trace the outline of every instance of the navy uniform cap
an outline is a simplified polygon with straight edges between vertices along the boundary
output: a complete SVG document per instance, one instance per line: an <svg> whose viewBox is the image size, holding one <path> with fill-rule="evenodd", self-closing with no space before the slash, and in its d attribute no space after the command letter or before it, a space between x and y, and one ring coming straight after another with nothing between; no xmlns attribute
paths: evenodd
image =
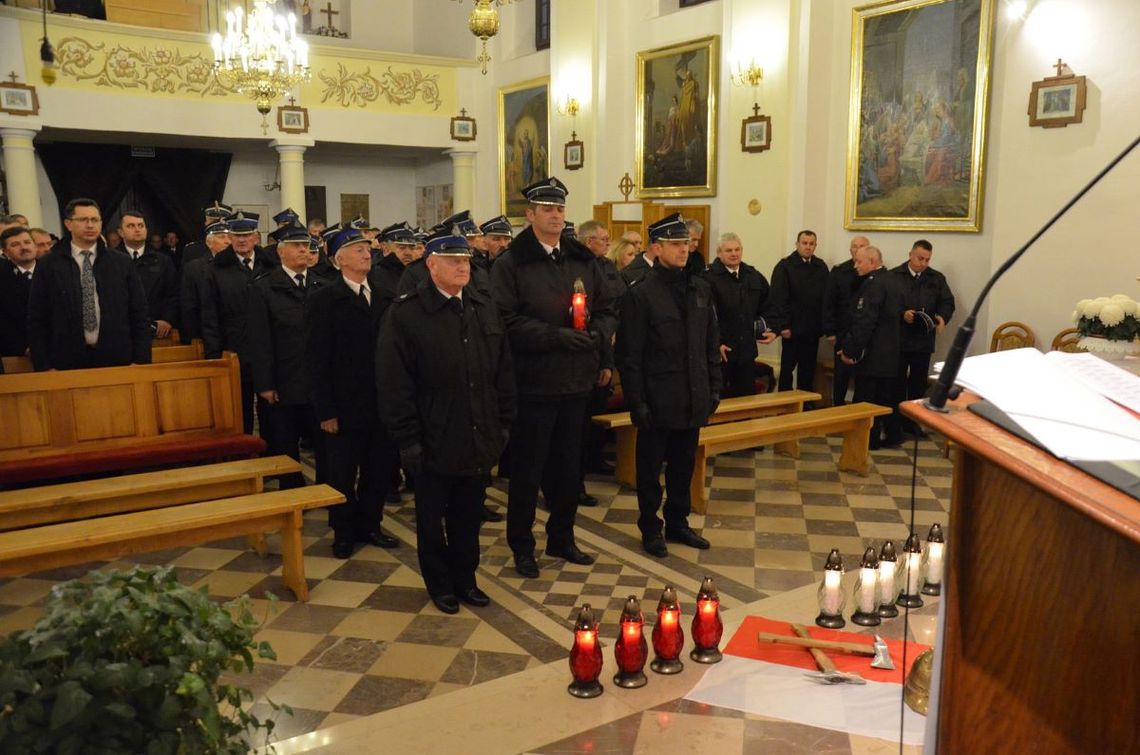
<svg viewBox="0 0 1140 755"><path fill-rule="evenodd" d="M342 225L338 223L327 227L321 233L321 237L329 246L342 229Z"/></svg>
<svg viewBox="0 0 1140 755"><path fill-rule="evenodd" d="M568 188L556 177L549 177L524 188L521 192L529 203L565 206Z"/></svg>
<svg viewBox="0 0 1140 755"><path fill-rule="evenodd" d="M318 254L321 250L321 238L313 236L309 236L309 252L312 254Z"/></svg>
<svg viewBox="0 0 1140 755"><path fill-rule="evenodd" d="M229 233L228 223L224 221L218 221L210 224L206 227L205 231L207 235L212 235L225 234Z"/></svg>
<svg viewBox="0 0 1140 755"><path fill-rule="evenodd" d="M418 226L414 229L413 233L416 243L425 244L430 235L428 231Z"/></svg>
<svg viewBox="0 0 1140 755"><path fill-rule="evenodd" d="M465 210L456 213L442 221L436 228L445 229L449 232L455 227L458 227L462 235L469 237L482 235L479 227L472 218L469 210Z"/></svg>
<svg viewBox="0 0 1140 755"><path fill-rule="evenodd" d="M228 218L233 212L232 207L215 200L212 206L207 207L203 209L205 217L219 220Z"/></svg>
<svg viewBox="0 0 1140 755"><path fill-rule="evenodd" d="M227 221L229 232L234 235L244 235L257 233L260 215L256 213L251 213L242 211L238 211L231 216Z"/></svg>
<svg viewBox="0 0 1140 755"><path fill-rule="evenodd" d="M560 234L567 237L576 238L576 231L575 224L570 221L565 221L564 226Z"/></svg>
<svg viewBox="0 0 1140 755"><path fill-rule="evenodd" d="M680 213L674 213L648 226L648 233L650 242L673 240L689 240L690 236L686 222Z"/></svg>
<svg viewBox="0 0 1140 755"><path fill-rule="evenodd" d="M360 229L351 227L349 228L341 229L329 243L330 254L336 255L341 249L354 244L362 242L366 244L370 243L368 239L364 236Z"/></svg>
<svg viewBox="0 0 1140 755"><path fill-rule="evenodd" d="M366 219L362 216L358 216L350 222L348 226L360 230L379 230Z"/></svg>
<svg viewBox="0 0 1140 755"><path fill-rule="evenodd" d="M484 235L503 236L510 238L513 237L513 229L509 219L505 216L501 215L486 222L480 225L480 229Z"/></svg>
<svg viewBox="0 0 1140 755"><path fill-rule="evenodd" d="M306 228L296 223L292 223L283 226L274 232L276 240L280 243L304 241L309 243L310 237Z"/></svg>
<svg viewBox="0 0 1140 755"><path fill-rule="evenodd" d="M450 230L440 226L436 228L426 243L425 255L471 257L471 250L462 229L457 225L453 225Z"/></svg>
<svg viewBox="0 0 1140 755"><path fill-rule="evenodd" d="M416 242L415 233L411 226L405 221L390 225L380 232L380 241L394 243L402 245L414 245Z"/></svg>
<svg viewBox="0 0 1140 755"><path fill-rule="evenodd" d="M300 216L291 208L286 208L286 209L273 216L272 220L279 225L294 223L300 223Z"/></svg>

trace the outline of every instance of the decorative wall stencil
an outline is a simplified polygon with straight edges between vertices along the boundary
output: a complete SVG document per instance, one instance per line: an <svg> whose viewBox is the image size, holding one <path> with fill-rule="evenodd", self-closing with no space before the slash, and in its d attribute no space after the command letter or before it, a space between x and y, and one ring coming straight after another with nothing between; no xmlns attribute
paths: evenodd
<svg viewBox="0 0 1140 755"><path fill-rule="evenodd" d="M187 55L178 50L170 50L163 47L132 49L120 44L108 45L90 42L78 37L65 37L56 48L60 74L82 81L92 81L97 86L136 89L173 94L189 92L201 95L224 96L231 91L219 83L213 73L213 61L204 53Z"/></svg>
<svg viewBox="0 0 1140 755"><path fill-rule="evenodd" d="M317 75L325 85L322 91L321 103L331 100L339 101L342 106L356 105L363 108L383 95L388 103L395 105L411 104L419 95L425 104L433 105L433 110L438 110L441 104L438 75L425 75L418 69L396 72L390 65L379 79L371 74L371 66L362 72L350 72L342 63L338 63L335 75L322 70Z"/></svg>

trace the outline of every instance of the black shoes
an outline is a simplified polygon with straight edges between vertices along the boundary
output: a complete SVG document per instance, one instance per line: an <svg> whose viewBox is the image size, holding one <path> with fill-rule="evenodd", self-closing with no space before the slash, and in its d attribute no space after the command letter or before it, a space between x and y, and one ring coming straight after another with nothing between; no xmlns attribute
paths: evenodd
<svg viewBox="0 0 1140 755"><path fill-rule="evenodd" d="M596 507L599 503L597 498L583 491L584 492L579 493L578 505L584 507Z"/></svg>
<svg viewBox="0 0 1140 755"><path fill-rule="evenodd" d="M643 538L643 549L649 554L658 558L664 558L668 556L668 552L666 544L663 538L659 535L648 538Z"/></svg>
<svg viewBox="0 0 1140 755"><path fill-rule="evenodd" d="M571 543L563 547L552 547L548 545L546 549L546 555L553 558L560 558L577 565L589 565L594 563L594 557L587 554L579 549L575 544Z"/></svg>
<svg viewBox="0 0 1140 755"><path fill-rule="evenodd" d="M385 503L400 503L402 499L398 489L391 489L385 496Z"/></svg>
<svg viewBox="0 0 1140 755"><path fill-rule="evenodd" d="M459 603L457 597L452 594L447 594L437 595L429 594L432 602L438 610L446 614L457 614L459 610Z"/></svg>
<svg viewBox="0 0 1140 755"><path fill-rule="evenodd" d="M614 475L615 467L604 460L601 460L589 466L588 471L593 474L604 476Z"/></svg>
<svg viewBox="0 0 1140 755"><path fill-rule="evenodd" d="M350 559L354 551L354 542L347 540L334 540L332 551L335 558L343 560Z"/></svg>
<svg viewBox="0 0 1140 755"><path fill-rule="evenodd" d="M665 535L665 539L670 542L680 543L694 548L703 550L711 548L709 541L697 534L691 527L686 526L675 530L670 530L666 529Z"/></svg>
<svg viewBox="0 0 1140 755"><path fill-rule="evenodd" d="M481 589L476 586L466 590L460 590L457 594L459 600L472 606L479 607L484 607L490 604L490 598Z"/></svg>
<svg viewBox="0 0 1140 755"><path fill-rule="evenodd" d="M397 547L400 541L392 535L385 533L381 528L376 531L357 538L358 541L389 549Z"/></svg>
<svg viewBox="0 0 1140 755"><path fill-rule="evenodd" d="M481 507L480 517L483 522L501 522L503 519L503 515L493 510L489 506L484 503Z"/></svg>
<svg viewBox="0 0 1140 755"><path fill-rule="evenodd" d="M535 558L530 555L522 555L516 554L514 557L515 564L514 569L520 576L530 579L537 579L540 573Z"/></svg>

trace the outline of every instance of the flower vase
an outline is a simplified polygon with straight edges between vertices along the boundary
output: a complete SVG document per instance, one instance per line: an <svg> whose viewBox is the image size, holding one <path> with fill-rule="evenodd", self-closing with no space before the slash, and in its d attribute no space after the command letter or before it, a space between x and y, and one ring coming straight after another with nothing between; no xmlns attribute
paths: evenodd
<svg viewBox="0 0 1140 755"><path fill-rule="evenodd" d="M1135 340L1129 341L1107 339L1104 336L1082 336L1078 342L1078 347L1107 361L1115 362L1122 361L1127 357L1140 355L1140 341Z"/></svg>

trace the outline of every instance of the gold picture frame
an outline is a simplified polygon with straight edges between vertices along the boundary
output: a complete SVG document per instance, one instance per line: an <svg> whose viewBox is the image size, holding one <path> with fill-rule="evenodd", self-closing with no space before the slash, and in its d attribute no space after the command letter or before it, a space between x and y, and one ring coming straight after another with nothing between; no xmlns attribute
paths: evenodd
<svg viewBox="0 0 1140 755"><path fill-rule="evenodd" d="M980 232L982 230L987 125L994 21L996 0L890 0L852 9L851 90L846 168L845 229Z"/></svg>
<svg viewBox="0 0 1140 755"><path fill-rule="evenodd" d="M450 119L450 136L452 140L459 141L474 141L477 136L477 124L475 119L466 115L466 110L464 109L459 116L455 116Z"/></svg>
<svg viewBox="0 0 1140 755"><path fill-rule="evenodd" d="M757 153L771 149L771 116L757 114L743 119L741 129L741 147L743 152Z"/></svg>
<svg viewBox="0 0 1140 755"><path fill-rule="evenodd" d="M1028 107L1029 127L1058 128L1083 121L1083 113L1086 107L1087 91L1086 77L1069 73L1033 82Z"/></svg>
<svg viewBox="0 0 1140 755"><path fill-rule="evenodd" d="M520 225L524 222L527 203L521 192L523 188L550 175L550 78L542 77L499 88L498 104L499 178L501 212L509 218L513 224Z"/></svg>
<svg viewBox="0 0 1140 755"><path fill-rule="evenodd" d="M289 105L277 107L277 127L280 132L292 134L300 134L307 133L309 129L309 117L307 108Z"/></svg>
<svg viewBox="0 0 1140 755"><path fill-rule="evenodd" d="M717 105L719 80L719 35L714 35L689 42L637 52L636 111L636 183L639 198L693 197L714 196L716 192Z"/></svg>
<svg viewBox="0 0 1140 755"><path fill-rule="evenodd" d="M35 86L13 82L0 82L0 113L5 113L23 116L33 116L39 113L38 95Z"/></svg>
<svg viewBox="0 0 1140 755"><path fill-rule="evenodd" d="M564 165L566 170L577 170L583 168L584 164L584 143L580 140L574 139L564 144Z"/></svg>

